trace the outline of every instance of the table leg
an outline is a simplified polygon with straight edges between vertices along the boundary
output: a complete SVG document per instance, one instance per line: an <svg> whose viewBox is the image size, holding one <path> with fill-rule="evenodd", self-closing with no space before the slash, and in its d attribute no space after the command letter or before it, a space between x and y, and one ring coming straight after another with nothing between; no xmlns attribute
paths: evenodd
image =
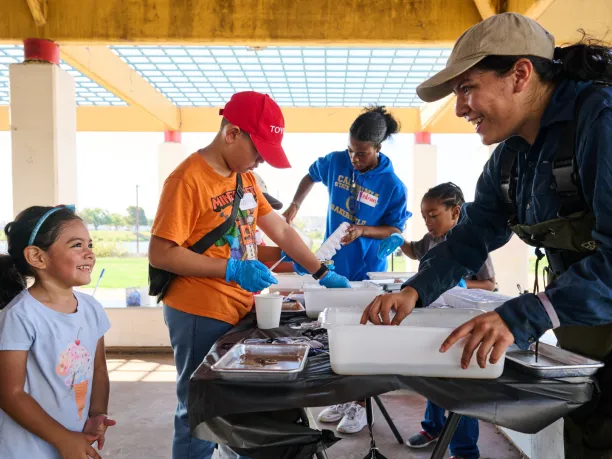
<svg viewBox="0 0 612 459"><path fill-rule="evenodd" d="M430 459L443 459L448 448L451 440L456 430L462 415L449 411L448 417L444 427L438 439L437 443L433 452Z"/></svg>
<svg viewBox="0 0 612 459"><path fill-rule="evenodd" d="M375 396L374 399L385 419L399 444L403 445L404 443L403 437L402 437L393 421L387 411L386 408L380 399L379 396Z"/></svg>
<svg viewBox="0 0 612 459"><path fill-rule="evenodd" d="M306 423L308 427L313 427L318 430L320 430L314 418L311 414L309 409L305 408L301 408L303 419ZM322 451L314 454L314 458L319 459L328 459L326 451Z"/></svg>

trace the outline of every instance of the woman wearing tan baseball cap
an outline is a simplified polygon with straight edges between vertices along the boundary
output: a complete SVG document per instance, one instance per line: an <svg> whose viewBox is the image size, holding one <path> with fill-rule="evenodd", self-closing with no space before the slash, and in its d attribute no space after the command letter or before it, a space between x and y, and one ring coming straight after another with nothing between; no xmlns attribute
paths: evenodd
<svg viewBox="0 0 612 459"><path fill-rule="evenodd" d="M506 244L514 233L537 250L538 260L546 253L549 265L546 269L550 282L541 293L537 280L533 294L521 295L457 328L442 345L440 351L445 352L460 339L469 335L460 363L466 369L473 356L480 367L498 361L512 343L528 350L548 329L553 329L562 348L608 363L596 376L603 393L592 412L565 418L565 457L575 459L612 458L612 85L612 53L610 48L586 40L568 47L555 47L554 37L535 21L516 13L505 13L488 18L468 30L457 40L445 69L417 87L417 94L425 101L438 100L452 93L456 95L456 115L472 123L485 145L499 144L486 165L477 185L475 200L462 208L463 218L444 242L433 249L422 260L418 274L404 285L402 291L377 298L364 312L362 322L399 324L416 307L426 306L470 272L478 272L490 252ZM393 321L388 320L391 309L397 311Z"/></svg>

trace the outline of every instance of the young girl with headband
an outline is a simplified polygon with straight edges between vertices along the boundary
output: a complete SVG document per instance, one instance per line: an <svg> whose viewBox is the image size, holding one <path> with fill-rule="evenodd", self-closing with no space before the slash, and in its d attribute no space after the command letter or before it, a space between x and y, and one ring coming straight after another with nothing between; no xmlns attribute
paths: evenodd
<svg viewBox="0 0 612 459"><path fill-rule="evenodd" d="M0 458L5 459L22 459L28 457L40 459L101 459L92 445L96 440L99 449L103 449L106 428L116 424L107 417L109 394L109 381L105 357L104 335L111 325L101 305L92 297L72 289L89 284L95 263L91 238L85 224L69 206L50 207L34 206L23 211L4 228L8 241L8 254L0 254L0 393Z"/></svg>

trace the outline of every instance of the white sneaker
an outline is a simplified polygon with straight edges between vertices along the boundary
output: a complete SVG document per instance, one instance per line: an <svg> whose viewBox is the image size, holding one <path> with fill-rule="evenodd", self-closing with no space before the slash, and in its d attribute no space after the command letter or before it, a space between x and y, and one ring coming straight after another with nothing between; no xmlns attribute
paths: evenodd
<svg viewBox="0 0 612 459"><path fill-rule="evenodd" d="M347 403L343 404L338 404L330 406L326 408L319 414L318 418L319 422L328 423L337 422L342 419L344 415L346 410L351 406L351 403Z"/></svg>
<svg viewBox="0 0 612 459"><path fill-rule="evenodd" d="M367 418L366 409L359 404L353 403L346 411L344 416L336 428L337 431L347 434L353 434L361 431L365 427L367 426Z"/></svg>

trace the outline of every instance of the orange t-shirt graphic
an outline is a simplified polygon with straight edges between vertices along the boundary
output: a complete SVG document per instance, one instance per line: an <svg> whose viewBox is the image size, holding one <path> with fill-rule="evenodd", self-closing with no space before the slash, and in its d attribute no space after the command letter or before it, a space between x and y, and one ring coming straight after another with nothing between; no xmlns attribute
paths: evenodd
<svg viewBox="0 0 612 459"><path fill-rule="evenodd" d="M236 173L227 178L217 174L198 153L194 153L181 163L165 182L151 234L172 241L184 247L191 246L230 217L236 188ZM164 300L166 304L178 310L235 324L251 310L254 296L233 282L229 283L220 278L200 278L179 276L172 283ZM214 258L257 259L257 248L255 236L257 217L267 215L272 209L257 186L255 177L249 172L242 175L245 196L239 209L235 223L226 234L208 249L203 255Z"/></svg>

